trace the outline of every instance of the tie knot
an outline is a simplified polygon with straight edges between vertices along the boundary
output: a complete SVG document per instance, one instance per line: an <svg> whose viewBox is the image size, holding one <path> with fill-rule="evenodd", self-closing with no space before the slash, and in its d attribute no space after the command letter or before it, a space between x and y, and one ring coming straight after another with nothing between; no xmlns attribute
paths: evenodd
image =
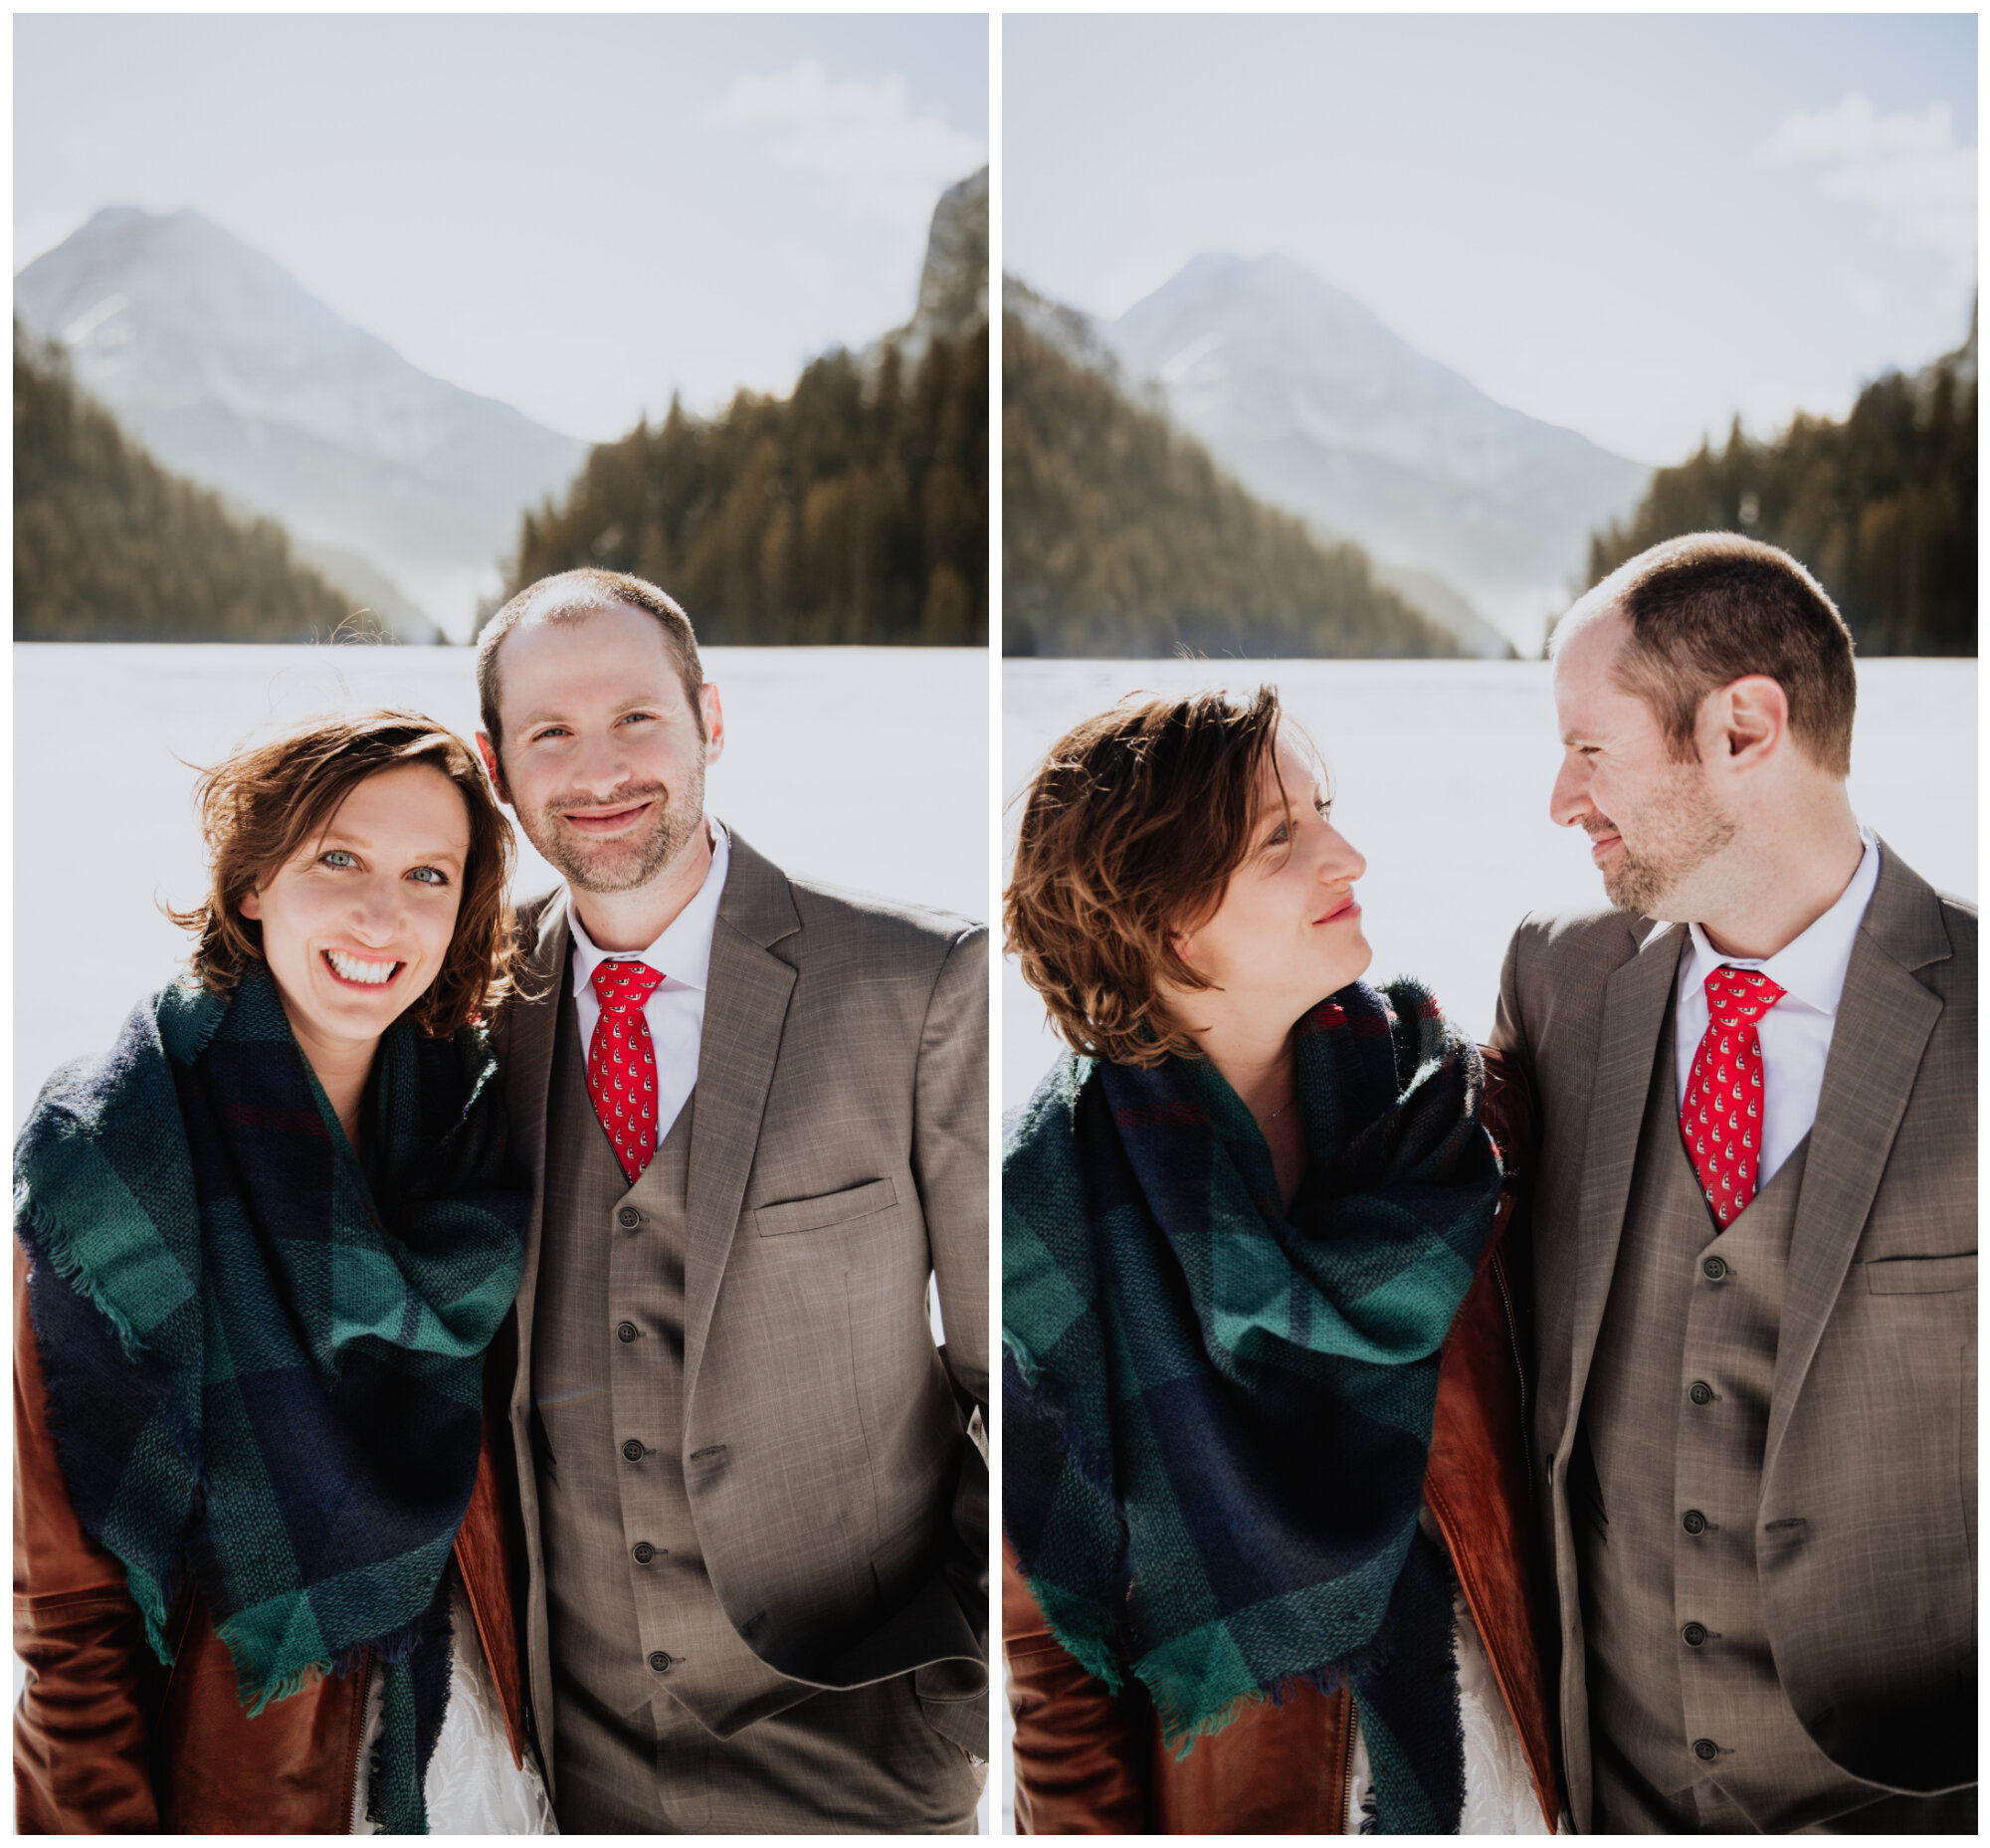
<svg viewBox="0 0 1990 1848"><path fill-rule="evenodd" d="M590 979L604 1012L619 1012L628 1009L641 1009L654 989L664 978L663 974L640 960L610 959L597 964Z"/></svg>
<svg viewBox="0 0 1990 1848"><path fill-rule="evenodd" d="M1718 1019L1723 1013L1730 1017L1719 1024L1733 1025L1740 1021L1754 1022L1782 999L1786 991L1760 970L1744 970L1722 963L1705 978L1704 989L1710 1012Z"/></svg>

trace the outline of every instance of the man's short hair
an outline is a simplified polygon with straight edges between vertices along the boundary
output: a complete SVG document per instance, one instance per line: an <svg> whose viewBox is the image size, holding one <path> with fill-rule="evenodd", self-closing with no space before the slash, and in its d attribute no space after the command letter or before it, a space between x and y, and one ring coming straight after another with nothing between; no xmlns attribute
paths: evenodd
<svg viewBox="0 0 1990 1848"><path fill-rule="evenodd" d="M1263 687L1246 703L1213 691L1182 700L1130 699L1077 725L1055 744L1025 792L1011 882L1004 895L1006 945L1045 1004L1058 1035L1075 1050L1128 1065L1152 1066L1169 1054L1200 1057L1200 1047L1167 1013L1159 983L1187 992L1211 986L1175 952L1170 937L1198 926L1219 906L1231 877L1248 857L1259 817L1257 795L1262 765L1275 759L1281 713L1275 689Z"/></svg>
<svg viewBox="0 0 1990 1848"><path fill-rule="evenodd" d="M556 623L577 621L606 608L625 604L648 612L660 622L701 740L706 736L699 696L703 681L696 637L689 619L677 602L656 585L635 575L586 566L542 578L516 593L494 615L479 636L476 669L483 728L494 749L500 748L498 653L507 635L524 621L539 618Z"/></svg>
<svg viewBox="0 0 1990 1848"><path fill-rule="evenodd" d="M1765 675L1778 681L1788 701L1790 735L1812 761L1832 775L1849 776L1856 694L1853 636L1831 598L1801 562L1774 546L1732 532L1701 532L1671 539L1639 553L1584 596L1579 607L1588 610L1620 609L1631 630L1614 676L1624 690L1644 700L1660 721L1674 760L1696 761L1695 729L1699 708L1708 694L1748 675Z"/></svg>

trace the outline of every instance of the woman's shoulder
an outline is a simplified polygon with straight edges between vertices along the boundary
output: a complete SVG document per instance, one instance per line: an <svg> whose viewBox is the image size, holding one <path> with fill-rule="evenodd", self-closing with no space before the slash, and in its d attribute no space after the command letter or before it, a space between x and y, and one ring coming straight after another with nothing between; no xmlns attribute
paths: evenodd
<svg viewBox="0 0 1990 1848"><path fill-rule="evenodd" d="M1003 1121L1003 1171L1006 1183L1010 1175L1057 1156L1071 1145L1080 1096L1098 1070L1098 1060L1069 1052L1061 1055L1024 1105L1005 1114Z"/></svg>

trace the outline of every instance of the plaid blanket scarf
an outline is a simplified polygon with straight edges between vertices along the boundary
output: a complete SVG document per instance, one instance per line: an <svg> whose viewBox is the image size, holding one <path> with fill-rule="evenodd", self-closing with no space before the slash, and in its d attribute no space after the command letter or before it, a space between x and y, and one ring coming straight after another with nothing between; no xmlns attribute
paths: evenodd
<svg viewBox="0 0 1990 1848"><path fill-rule="evenodd" d="M108 1056L64 1067L46 1085L16 1147L16 1225L33 1261L29 1306L47 1374L50 1422L69 1494L84 1530L120 1559L154 1652L167 1663L166 1614L189 1570L230 1653L251 1715L373 1650L383 1659L384 1736L371 1780L371 1812L389 1833L425 1832L421 1782L447 1698L450 1647L444 1572L473 1488L480 1448L482 1359L519 1282L526 1196L503 1183L503 1124L493 1061L481 1032L425 1041L404 1018L384 1035L368 1090L368 1168L363 1168L292 1034L273 981L259 966L225 999L174 986L133 1010Z"/></svg>
<svg viewBox="0 0 1990 1848"><path fill-rule="evenodd" d="M1404 979L1385 993L1356 982L1316 1008L1297 1028L1295 1066L1308 1168L1289 1213L1283 1210L1269 1147L1247 1108L1210 1064L1172 1059L1152 1071L1069 1057L1051 1072L1017 1124L1004 1159L1005 1528L1054 1634L1089 1672L1115 1690L1136 1675L1178 1753L1228 1724L1248 1701L1284 1699L1299 1685L1352 1689L1369 1752L1381 1831L1455 1832L1464 1800L1449 1559L1418 1529L1443 1342L1494 1218L1500 1174L1491 1140L1476 1119L1483 1074L1476 1047L1443 1020L1429 992Z"/></svg>

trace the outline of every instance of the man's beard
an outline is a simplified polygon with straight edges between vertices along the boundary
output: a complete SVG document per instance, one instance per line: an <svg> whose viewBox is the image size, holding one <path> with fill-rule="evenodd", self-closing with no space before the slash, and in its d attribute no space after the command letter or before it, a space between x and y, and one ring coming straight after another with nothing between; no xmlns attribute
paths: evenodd
<svg viewBox="0 0 1990 1848"><path fill-rule="evenodd" d="M679 857L702 822L704 775L701 760L691 768L676 793L660 782L618 790L605 800L582 802L569 798L549 803L539 812L537 829L525 829L534 846L574 890L594 895L620 894L645 887ZM590 842L567 831L563 822L564 813L623 807L646 800L656 801L648 829L639 836L606 842Z"/></svg>
<svg viewBox="0 0 1990 1848"><path fill-rule="evenodd" d="M1617 867L1605 875L1606 896L1619 909L1650 918L1689 923L1666 904L1703 864L1727 846L1735 834L1735 824L1716 809L1694 765L1681 765L1668 785L1646 809L1656 820L1640 829L1645 844L1635 850L1620 830L1622 853Z"/></svg>

